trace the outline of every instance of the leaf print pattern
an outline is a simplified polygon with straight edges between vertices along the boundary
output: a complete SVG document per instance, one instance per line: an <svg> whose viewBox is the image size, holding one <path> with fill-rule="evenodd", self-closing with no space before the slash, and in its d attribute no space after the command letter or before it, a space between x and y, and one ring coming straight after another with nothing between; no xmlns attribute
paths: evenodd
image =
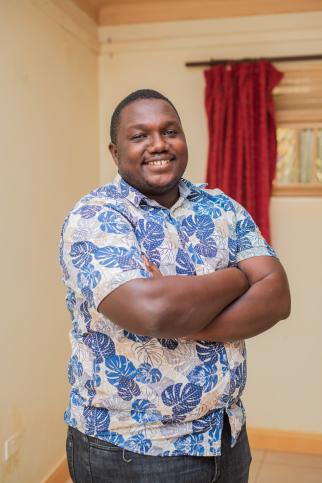
<svg viewBox="0 0 322 483"><path fill-rule="evenodd" d="M80 314L82 315L86 328L87 331L91 329L90 328L91 316L89 310L89 305L87 301L85 300L80 306Z"/></svg>
<svg viewBox="0 0 322 483"><path fill-rule="evenodd" d="M161 414L155 407L152 403L147 400L143 399L137 399L132 404L131 417L140 424L144 424L156 422L161 420Z"/></svg>
<svg viewBox="0 0 322 483"><path fill-rule="evenodd" d="M159 369L153 367L152 365L148 363L144 363L139 366L137 370L136 376L136 380L145 384L153 384L159 382L162 376L162 374Z"/></svg>
<svg viewBox="0 0 322 483"><path fill-rule="evenodd" d="M214 204L212 203L197 203L193 208L195 213L200 216L205 215L207 215L211 217L211 219L216 219L222 216L222 212L220 208Z"/></svg>
<svg viewBox="0 0 322 483"><path fill-rule="evenodd" d="M75 211L76 214L80 214L82 218L89 219L95 216L102 208L101 206L91 205L83 205L85 206L81 206L78 210Z"/></svg>
<svg viewBox="0 0 322 483"><path fill-rule="evenodd" d="M122 196L120 192L115 185L107 185L102 187L101 187L94 191L92 196L95 197L99 197L108 199L110 198L115 200L121 198Z"/></svg>
<svg viewBox="0 0 322 483"><path fill-rule="evenodd" d="M134 341L135 342L145 342L150 340L151 338L148 336L141 336L134 333L129 332L125 330L123 332L125 337L126 337L130 340Z"/></svg>
<svg viewBox="0 0 322 483"><path fill-rule="evenodd" d="M207 364L197 366L189 373L187 377L189 381L193 384L198 385L202 388L204 392L209 392L216 385L218 378L216 372L216 366L211 364Z"/></svg>
<svg viewBox="0 0 322 483"><path fill-rule="evenodd" d="M110 421L109 413L107 409L101 408L88 407L84 409L83 415L86 421L86 430L88 435L93 436L94 434L103 436L106 434Z"/></svg>
<svg viewBox="0 0 322 483"><path fill-rule="evenodd" d="M119 267L125 270L139 268L140 266L139 260L141 259L140 255L135 247L131 247L131 249L127 249L122 247L106 246L105 247L96 249L95 256L96 260L98 260L100 264L107 268Z"/></svg>
<svg viewBox="0 0 322 483"><path fill-rule="evenodd" d="M182 223L182 229L186 234L188 238L190 237L195 233L196 229L196 224L192 216L193 215L190 215L184 219Z"/></svg>
<svg viewBox="0 0 322 483"><path fill-rule="evenodd" d="M203 260L202 258L195 249L193 245L189 243L188 250L191 255L191 258L194 263L197 264L203 264Z"/></svg>
<svg viewBox="0 0 322 483"><path fill-rule="evenodd" d="M184 414L178 414L176 413L171 415L166 415L162 417L162 424L169 427L175 425L179 423L181 424L186 418L186 415Z"/></svg>
<svg viewBox="0 0 322 483"><path fill-rule="evenodd" d="M161 257L160 255L160 251L156 250L152 250L148 252L150 253L149 254L148 259L150 263L154 264L155 266L159 268L160 264Z"/></svg>
<svg viewBox="0 0 322 483"><path fill-rule="evenodd" d="M229 260L231 264L235 265L236 263L237 242L238 241L229 237L228 240L229 256Z"/></svg>
<svg viewBox="0 0 322 483"><path fill-rule="evenodd" d="M204 448L202 444L204 437L200 434L195 434L191 435L180 437L174 444L177 450L179 450L179 454L188 454L198 456L204 456Z"/></svg>
<svg viewBox="0 0 322 483"><path fill-rule="evenodd" d="M120 219L119 215L112 211L105 211L98 216L98 220L101 222L100 226L101 230L107 233L125 234L130 232L130 226L124 220Z"/></svg>
<svg viewBox="0 0 322 483"><path fill-rule="evenodd" d="M193 429L194 431L199 432L205 432L217 427L220 427L222 417L220 412L216 411L210 411L203 417L197 420L192 423Z"/></svg>
<svg viewBox="0 0 322 483"><path fill-rule="evenodd" d="M177 254L176 261L176 273L180 275L194 275L195 273L195 269L193 264L187 252L186 252L181 249L179 249Z"/></svg>
<svg viewBox="0 0 322 483"><path fill-rule="evenodd" d="M77 355L73 355L70 359L69 361L68 368L68 380L71 385L72 385L76 382L76 378L82 376L83 372L83 367L81 363L78 359Z"/></svg>
<svg viewBox="0 0 322 483"><path fill-rule="evenodd" d="M174 339L170 339L163 338L159 339L158 340L162 346L170 350L175 350L178 346L178 341Z"/></svg>
<svg viewBox="0 0 322 483"><path fill-rule="evenodd" d="M163 401L165 405L172 407L173 414L178 415L187 413L191 411L199 404L201 397L202 393L202 389L198 386L194 384L189 383L184 386L180 383L167 387L162 393L161 396Z"/></svg>
<svg viewBox="0 0 322 483"><path fill-rule="evenodd" d="M210 216L208 215L203 215L195 217L196 221L195 223L196 225L196 235L199 240L204 240L208 238L213 234L214 228L214 224Z"/></svg>
<svg viewBox="0 0 322 483"><path fill-rule="evenodd" d="M132 346L132 348L137 357L139 361L149 364L155 367L159 367L162 363L163 358L164 354L164 349L160 345L157 339L149 338L149 340L139 345Z"/></svg>
<svg viewBox="0 0 322 483"><path fill-rule="evenodd" d="M84 403L84 399L80 394L78 389L74 388L73 387L70 393L70 402L72 406L81 407L82 407Z"/></svg>
<svg viewBox="0 0 322 483"><path fill-rule="evenodd" d="M124 447L130 451L137 452L143 454L149 453L148 452L152 445L151 440L145 438L143 433L138 433L138 434L131 437L127 440L126 441Z"/></svg>
<svg viewBox="0 0 322 483"><path fill-rule="evenodd" d="M186 455L207 456L220 454L220 439L225 408L231 423L232 441L236 440L246 417L240 399L246 380L246 354L242 340L227 344L150 337L124 330L98 312L97 306L113 290L135 278L152 278L143 263L142 254L162 272L163 276L175 275L196 276L218 269L236 265L241 260L258 255L277 256L261 236L253 220L243 207L218 190L207 191L183 179L180 183L181 202L172 209L161 208L118 177L115 183L101 187L82 198L64 222L60 247L60 261L67 290L66 303L72 319L72 353L68 366L68 376L71 386L70 403L65 413L65 422L85 433L141 454L168 456Z"/></svg>
<svg viewBox="0 0 322 483"><path fill-rule="evenodd" d="M87 241L81 241L73 244L71 248L70 255L71 256L73 265L77 268L86 268L87 264L91 262L93 257L92 254L96 252L97 247L91 242Z"/></svg>
<svg viewBox="0 0 322 483"><path fill-rule="evenodd" d="M159 247L162 243L164 239L164 232L162 224L152 220L148 220L140 219L136 229L136 235L139 241L146 250L152 251Z"/></svg>
<svg viewBox="0 0 322 483"><path fill-rule="evenodd" d="M196 348L199 359L205 363L215 365L219 359L222 364L227 364L227 357L225 349L223 344L218 343L202 342L198 342Z"/></svg>
<svg viewBox="0 0 322 483"><path fill-rule="evenodd" d="M252 246L251 241L246 237L242 237L244 238L239 239L237 243L238 250L241 251L247 250L252 248Z"/></svg>
<svg viewBox="0 0 322 483"><path fill-rule="evenodd" d="M99 271L95 270L93 265L92 264L88 264L87 266L82 269L84 270L79 271L78 275L77 276L77 284L81 289L86 288L93 289L97 286L101 279L101 274Z"/></svg>
<svg viewBox="0 0 322 483"><path fill-rule="evenodd" d="M110 432L108 436L108 441L112 444L113 444L117 446L123 446L124 444L124 440L123 436L115 432Z"/></svg>
<svg viewBox="0 0 322 483"><path fill-rule="evenodd" d="M218 194L220 195L209 195L211 199L214 203L225 211L235 211L235 208L233 203L231 199L227 196L223 194Z"/></svg>
<svg viewBox="0 0 322 483"><path fill-rule="evenodd" d="M125 384L125 378L134 379L136 375L136 369L132 362L130 361L124 356L113 355L112 357L106 357L105 362L107 369L106 374L109 381L113 386L119 387L120 383Z"/></svg>
<svg viewBox="0 0 322 483"><path fill-rule="evenodd" d="M194 247L196 252L200 255L206 257L215 257L217 253L217 248L215 240L213 238L209 237L208 239L201 240L201 242Z"/></svg>
<svg viewBox="0 0 322 483"><path fill-rule="evenodd" d="M84 344L90 348L93 352L96 358L96 361L99 363L103 362L106 357L110 357L115 355L115 345L112 339L105 334L97 332L92 332L87 334L84 338Z"/></svg>
<svg viewBox="0 0 322 483"><path fill-rule="evenodd" d="M85 387L87 390L89 398L91 399L95 396L96 392L94 386L93 380L87 380L85 384Z"/></svg>
<svg viewBox="0 0 322 483"><path fill-rule="evenodd" d="M68 290L67 292L66 301L67 307L72 317L74 309L76 305L76 299L75 292Z"/></svg>
<svg viewBox="0 0 322 483"><path fill-rule="evenodd" d="M118 389L118 394L122 399L126 401L130 401L133 397L139 396L141 392L139 387L138 385L133 379L126 376L120 376L117 387Z"/></svg>
<svg viewBox="0 0 322 483"><path fill-rule="evenodd" d="M246 362L244 361L236 367L232 372L231 375L230 390L231 400L235 399L236 395L236 391L238 393L243 391L245 384L247 372Z"/></svg>

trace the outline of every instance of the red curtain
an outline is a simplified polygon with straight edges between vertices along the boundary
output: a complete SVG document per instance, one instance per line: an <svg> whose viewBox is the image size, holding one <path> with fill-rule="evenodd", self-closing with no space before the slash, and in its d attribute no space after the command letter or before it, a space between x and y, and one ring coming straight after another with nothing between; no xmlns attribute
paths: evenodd
<svg viewBox="0 0 322 483"><path fill-rule="evenodd" d="M208 188L219 188L242 204L252 215L266 240L270 241L269 222L269 203L276 166L276 129L272 91L284 75L266 60L254 61L215 66L205 71L206 87L206 96L205 101L208 120L209 142L207 174Z"/></svg>

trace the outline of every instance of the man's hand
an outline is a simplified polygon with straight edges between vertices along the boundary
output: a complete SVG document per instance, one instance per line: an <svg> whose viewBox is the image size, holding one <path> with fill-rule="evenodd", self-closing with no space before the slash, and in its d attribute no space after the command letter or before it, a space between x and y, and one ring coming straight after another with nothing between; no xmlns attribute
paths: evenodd
<svg viewBox="0 0 322 483"><path fill-rule="evenodd" d="M159 277L163 276L161 272L159 270L154 264L149 261L145 255L142 255L143 260L147 270L151 273L153 277Z"/></svg>

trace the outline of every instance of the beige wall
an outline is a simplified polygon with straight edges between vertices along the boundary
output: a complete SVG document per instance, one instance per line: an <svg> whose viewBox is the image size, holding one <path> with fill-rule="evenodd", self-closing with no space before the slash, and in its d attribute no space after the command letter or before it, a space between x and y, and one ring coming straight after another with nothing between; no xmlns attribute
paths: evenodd
<svg viewBox="0 0 322 483"><path fill-rule="evenodd" d="M25 0L0 0L0 33L1 83L0 94L1 116L0 140L1 162L0 194L1 202L1 322L0 353L1 381L0 416L0 482L33 483L40 481L64 454L65 427L62 415L67 401L66 363L69 352L68 332L70 323L64 301L64 292L58 265L58 243L60 227L67 212L78 198L98 184L97 55L85 41L77 38L64 22L64 17L54 18L46 9L46 2L42 2L43 9L38 8L40 2ZM3 441L16 431L22 432L19 452L8 465L3 464Z"/></svg>
<svg viewBox="0 0 322 483"><path fill-rule="evenodd" d="M195 181L203 181L206 167L207 139L206 119L203 105L204 83L202 69L189 69L184 66L186 61L201 60L212 58L233 58L311 54L320 53L322 46L322 12L317 13L254 17L240 19L186 22L177 22L148 25L100 28L100 39L104 43L99 63L100 101L100 148L101 182L111 181L116 171L106 151L107 120L117 102L132 90L145 87L156 88L172 99L181 114L189 145L191 163L185 175ZM249 379L245 399L248 410L248 421L251 426L283 429L297 431L322 432L322 387L321 380L322 352L320 348L322 333L321 315L322 267L321 249L322 243L322 199L298 199L274 198L271 205L273 242L288 272L293 295L293 312L289 320L281 323L274 329L248 342L249 362Z"/></svg>
<svg viewBox="0 0 322 483"><path fill-rule="evenodd" d="M174 23L99 29L102 46L98 70L95 29L84 16L75 24L66 13L72 5L62 0L0 0L1 108L0 148L1 152L1 269L2 310L1 314L0 363L2 370L0 409L0 480L9 483L33 483L40 480L64 454L65 427L62 418L67 399L66 365L69 352L68 336L69 318L64 303L64 293L57 261L57 249L60 226L67 211L80 196L96 185L112 179L116 172L106 149L108 136L106 123L116 102L131 90L143 87L157 88L169 96L180 110L189 142L190 160L187 176L196 182L204 179L207 146L206 121L203 106L203 79L201 69L185 69L184 61L215 57L319 53L322 46L322 14L285 15L258 18ZM322 393L320 372L322 353L319 347L321 329L319 309L320 303L322 263L320 255L322 238L321 199L274 199L272 203L273 240L290 275L294 303L292 318L271 331L249 342L249 382L246 397L250 425L308 431L322 431L321 411ZM17 431L21 432L20 450L8 466L3 461L4 440Z"/></svg>

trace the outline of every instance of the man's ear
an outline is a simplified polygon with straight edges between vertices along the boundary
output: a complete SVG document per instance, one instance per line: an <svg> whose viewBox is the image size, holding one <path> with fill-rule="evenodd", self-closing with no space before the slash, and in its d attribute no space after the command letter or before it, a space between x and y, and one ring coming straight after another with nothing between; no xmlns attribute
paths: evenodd
<svg viewBox="0 0 322 483"><path fill-rule="evenodd" d="M115 144L111 142L109 144L109 150L111 154L116 165L118 166L118 153L116 144Z"/></svg>

